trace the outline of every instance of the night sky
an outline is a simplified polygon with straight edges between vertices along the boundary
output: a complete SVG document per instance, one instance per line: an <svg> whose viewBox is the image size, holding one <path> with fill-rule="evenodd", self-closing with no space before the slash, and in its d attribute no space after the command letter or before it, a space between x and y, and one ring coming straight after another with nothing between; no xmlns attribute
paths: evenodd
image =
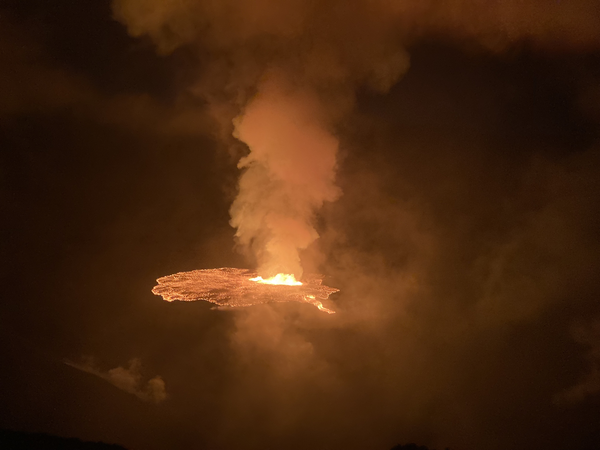
<svg viewBox="0 0 600 450"><path fill-rule="evenodd" d="M195 23L196 6L207 1L75 0L0 1L0 197L1 205L0 428L121 444L131 450L385 450L409 441L440 450L600 449L600 9L595 1L549 2L545 17L533 20L540 0L513 1L500 26L488 16L479 20L474 0L451 0L436 13L406 6L397 22L380 10L365 15L337 0L323 1L298 29L283 19L314 3L302 0L239 0L242 11L276 11L249 18L251 28L237 27L210 13ZM337 313L331 316L303 303L276 303L231 310L214 309L208 302L166 302L151 293L157 278L182 271L226 267L255 268L256 261L236 245L229 209L238 192L238 160L249 150L232 136L232 121L254 97L267 68L282 67L318 94L339 145L336 180L342 195L318 210L313 219L320 238L301 253L305 271L325 274L325 283L341 290L325 303ZM135 21L117 6L143 4L158 15L160 4L181 5L189 22L159 23L157 32L135 30ZM313 66L308 66L305 49L334 49ZM392 72L372 68L399 55ZM388 80L369 78L371 68Z"/></svg>

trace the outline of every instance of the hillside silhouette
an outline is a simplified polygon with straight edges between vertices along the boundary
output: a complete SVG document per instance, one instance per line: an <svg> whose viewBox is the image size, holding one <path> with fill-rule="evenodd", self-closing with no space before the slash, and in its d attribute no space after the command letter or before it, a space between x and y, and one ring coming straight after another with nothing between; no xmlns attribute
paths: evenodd
<svg viewBox="0 0 600 450"><path fill-rule="evenodd" d="M430 450L428 447L424 446L420 446L414 443L411 443L403 445L398 445L394 446L391 450ZM450 449L445 449L448 450Z"/></svg>
<svg viewBox="0 0 600 450"><path fill-rule="evenodd" d="M64 438L52 435L41 433L33 433L4 430L0 430L0 449L5 450L128 450L120 445L95 442L84 441L74 438Z"/></svg>
<svg viewBox="0 0 600 450"><path fill-rule="evenodd" d="M75 438L65 438L53 435L42 433L35 433L6 430L0 430L0 449L5 450L128 450L124 447L116 444L109 444L101 442L93 442L85 441ZM402 445L396 445L391 450L431 450L427 447L412 443Z"/></svg>

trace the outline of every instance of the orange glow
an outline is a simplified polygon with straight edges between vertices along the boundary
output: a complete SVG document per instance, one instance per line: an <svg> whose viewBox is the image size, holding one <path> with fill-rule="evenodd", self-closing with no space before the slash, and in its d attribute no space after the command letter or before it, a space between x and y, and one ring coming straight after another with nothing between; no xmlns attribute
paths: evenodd
<svg viewBox="0 0 600 450"><path fill-rule="evenodd" d="M305 300L309 303L313 304L315 306L321 311L325 312L329 314L333 314L336 312L323 306L322 302L316 299L314 295L305 295Z"/></svg>
<svg viewBox="0 0 600 450"><path fill-rule="evenodd" d="M323 275L314 274L305 274L302 282L296 281L293 275L280 274L279 277L275 277L264 280L254 271L246 269L230 268L221 268L182 272L157 279L158 285L153 288L152 292L167 301L195 301L202 300L210 302L222 307L229 307L236 308L274 302L295 302L308 303L329 314L335 313L322 305L321 301L328 300L329 296L339 290L322 284Z"/></svg>
<svg viewBox="0 0 600 450"><path fill-rule="evenodd" d="M252 281L264 284L279 285L299 286L302 285L302 282L296 280L294 274L286 274L280 273L272 277L267 279L263 279L260 275L254 278L250 278L250 281Z"/></svg>

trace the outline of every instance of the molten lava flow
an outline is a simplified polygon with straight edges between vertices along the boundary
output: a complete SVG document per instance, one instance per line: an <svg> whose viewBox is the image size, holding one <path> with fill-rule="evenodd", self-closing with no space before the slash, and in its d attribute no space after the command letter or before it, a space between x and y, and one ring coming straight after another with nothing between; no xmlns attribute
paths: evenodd
<svg viewBox="0 0 600 450"><path fill-rule="evenodd" d="M280 273L272 277L267 279L263 279L260 275L254 278L250 278L250 281L253 281L264 284L278 285L282 285L297 286L302 285L302 283L296 280L294 274L286 274Z"/></svg>
<svg viewBox="0 0 600 450"><path fill-rule="evenodd" d="M331 314L333 311L323 306L321 300L327 300L331 294L340 290L322 285L322 275L308 275L303 278L303 282L296 281L293 275L280 274L274 277L264 280L255 272L249 270L232 268L221 268L182 272L157 279L158 285L152 289L153 294L162 296L165 301L194 301L203 300L225 307L241 307L273 302L288 302L293 301L312 304L320 310Z"/></svg>
<svg viewBox="0 0 600 450"><path fill-rule="evenodd" d="M313 304L315 306L320 310L325 312L329 314L333 314L336 312L323 306L322 302L316 300L314 296L312 295L306 295L305 300L309 303Z"/></svg>

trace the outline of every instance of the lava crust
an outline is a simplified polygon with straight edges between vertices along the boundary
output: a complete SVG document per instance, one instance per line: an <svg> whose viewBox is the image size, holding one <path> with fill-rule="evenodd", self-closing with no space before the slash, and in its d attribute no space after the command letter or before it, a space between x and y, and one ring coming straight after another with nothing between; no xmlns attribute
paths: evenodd
<svg viewBox="0 0 600 450"><path fill-rule="evenodd" d="M340 290L322 285L322 275L306 275L302 281L302 285L275 285L259 283L250 279L258 276L257 272L251 270L234 268L220 268L182 272L159 278L158 283L152 290L154 294L162 296L165 301L207 301L223 307L242 307L275 302L289 302L293 301L312 304L321 310L330 314L335 312L326 308L322 305L321 300L327 300L331 294Z"/></svg>

